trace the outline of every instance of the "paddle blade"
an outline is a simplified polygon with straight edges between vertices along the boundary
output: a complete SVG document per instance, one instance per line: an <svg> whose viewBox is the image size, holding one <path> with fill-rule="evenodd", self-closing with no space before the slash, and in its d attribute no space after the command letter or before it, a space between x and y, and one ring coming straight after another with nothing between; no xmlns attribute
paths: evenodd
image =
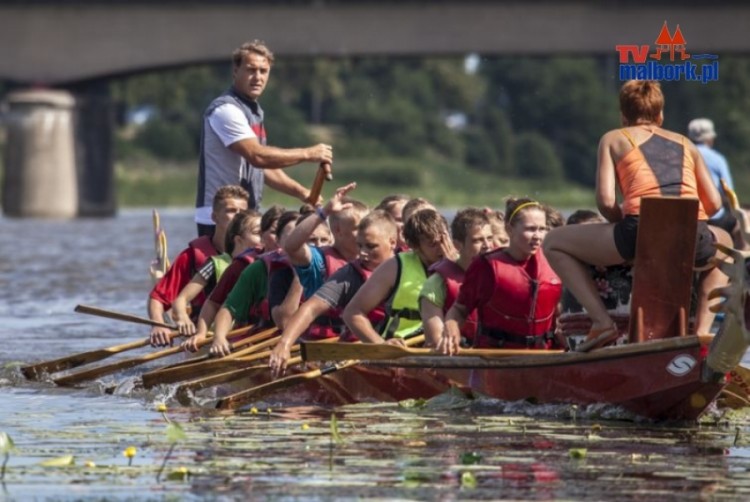
<svg viewBox="0 0 750 502"><path fill-rule="evenodd" d="M22 367L21 372L28 380L38 380L44 375L67 370L102 360L116 354L129 350L143 347L149 344L149 339L145 339L134 342L96 350L75 354L60 358Z"/></svg>

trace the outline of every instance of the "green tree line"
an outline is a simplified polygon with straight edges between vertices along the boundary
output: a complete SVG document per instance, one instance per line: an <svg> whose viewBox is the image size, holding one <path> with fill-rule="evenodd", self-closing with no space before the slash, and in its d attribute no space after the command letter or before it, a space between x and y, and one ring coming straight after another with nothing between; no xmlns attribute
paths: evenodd
<svg viewBox="0 0 750 502"><path fill-rule="evenodd" d="M607 130L619 126L617 65L615 55L608 57L481 57L469 72L463 58L278 58L261 102L266 112L269 143L279 146L300 146L322 138L335 144L338 159L406 158L431 163L449 163L502 179L520 178L550 182L568 182L593 187L598 139ZM145 151L162 160L189 161L197 159L202 113L208 103L231 84L229 64L188 67L140 75L112 82L113 95L127 110L150 105L154 116L119 144L119 156ZM708 84L681 82L662 84L666 96L665 127L684 133L689 120L702 115L714 120L718 133L717 148L726 155L736 177L742 178L750 163L750 57L721 56L719 81ZM382 174L396 185L414 173L394 169Z"/></svg>

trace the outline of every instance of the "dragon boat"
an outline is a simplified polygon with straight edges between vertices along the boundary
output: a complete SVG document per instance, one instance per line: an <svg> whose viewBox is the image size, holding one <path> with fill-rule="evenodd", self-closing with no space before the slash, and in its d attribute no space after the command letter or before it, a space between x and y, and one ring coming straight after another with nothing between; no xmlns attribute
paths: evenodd
<svg viewBox="0 0 750 502"><path fill-rule="evenodd" d="M747 294L750 284L747 265L750 254L718 246L725 257L719 265L730 278L729 286L711 293L711 297L723 299L718 309L724 313L724 320L716 336L688 334L696 226L698 200L655 196L643 200L634 270L633 289L627 343L583 352L508 355L506 351L483 351L479 355L469 350L452 357L430 354L426 351L403 349L401 354L388 353L385 359L377 355L381 351L363 344L330 344L326 347L313 343L303 344L303 358L310 360L342 360L359 358L359 368L370 368L374 371L395 371L398 367L408 376L417 372L434 372L440 375L459 371L457 381L478 394L509 401L526 400L538 403L568 403L580 405L603 403L618 405L642 417L658 420L696 420L715 401L730 379L729 374L741 360L750 342L747 324L750 315ZM345 372L335 374L343 386L353 384L354 374Z"/></svg>

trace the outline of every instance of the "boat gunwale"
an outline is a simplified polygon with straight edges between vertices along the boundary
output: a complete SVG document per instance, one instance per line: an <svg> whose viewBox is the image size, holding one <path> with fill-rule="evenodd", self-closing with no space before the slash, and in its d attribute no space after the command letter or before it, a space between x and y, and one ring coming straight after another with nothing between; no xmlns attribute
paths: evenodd
<svg viewBox="0 0 750 502"><path fill-rule="evenodd" d="M696 348L708 344L710 339L703 336L685 336L607 347L589 352L577 352L571 351L553 355L527 356L513 356L501 358L481 357L455 357L443 355L406 357L390 360L362 360L361 364L369 366L384 367L422 368L461 369L499 369L524 367L561 366L576 364L593 363L615 359L637 357L645 355Z"/></svg>

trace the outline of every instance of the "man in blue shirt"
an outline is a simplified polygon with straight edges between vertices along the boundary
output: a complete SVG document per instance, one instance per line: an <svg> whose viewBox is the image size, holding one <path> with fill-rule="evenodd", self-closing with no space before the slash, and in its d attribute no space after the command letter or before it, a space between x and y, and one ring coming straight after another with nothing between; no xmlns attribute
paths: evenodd
<svg viewBox="0 0 750 502"><path fill-rule="evenodd" d="M738 249L744 249L745 245L737 218L733 212L729 199L722 186L722 180L730 190L735 191L730 170L725 157L713 148L716 135L713 122L707 118L695 118L688 125L688 134L690 138L696 145L722 197L723 207L709 219L709 224L722 228L731 234L734 242L734 246Z"/></svg>

